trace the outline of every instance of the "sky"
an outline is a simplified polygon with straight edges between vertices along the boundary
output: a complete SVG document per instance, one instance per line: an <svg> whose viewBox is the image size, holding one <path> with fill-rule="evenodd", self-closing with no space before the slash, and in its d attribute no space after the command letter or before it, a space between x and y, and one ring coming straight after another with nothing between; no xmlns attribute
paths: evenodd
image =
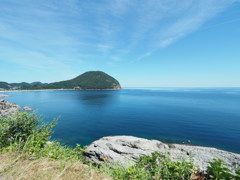
<svg viewBox="0 0 240 180"><path fill-rule="evenodd" d="M240 87L240 0L117 0L20 0L0 0L0 81L11 82L26 82L41 81L46 83L71 79L87 71L98 70L103 71L117 79L123 87Z"/></svg>

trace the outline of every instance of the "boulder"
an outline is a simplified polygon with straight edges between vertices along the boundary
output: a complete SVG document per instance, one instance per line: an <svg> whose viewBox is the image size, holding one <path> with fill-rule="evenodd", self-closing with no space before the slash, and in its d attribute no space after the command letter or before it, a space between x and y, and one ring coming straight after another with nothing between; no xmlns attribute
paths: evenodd
<svg viewBox="0 0 240 180"><path fill-rule="evenodd" d="M149 155L154 152L159 152L165 155L169 153L170 160L180 160L184 159L188 161L192 159L195 164L201 169L199 170L205 171L208 165L208 162L213 160L213 158L220 158L231 166L231 170L234 170L240 167L240 154L237 154L221 150L215 148L207 147L196 146L176 144L167 144L160 141L154 140L150 140L129 136L110 136L108 137L104 137L94 142L86 149L85 154L87 157L87 159L97 164L101 164L106 160L111 163L119 163L126 167L134 163L138 160L140 156Z"/></svg>
<svg viewBox="0 0 240 180"><path fill-rule="evenodd" d="M25 106L24 109L26 111L33 111L33 109L27 106Z"/></svg>
<svg viewBox="0 0 240 180"><path fill-rule="evenodd" d="M20 106L16 105L18 104L8 102L4 100L0 100L0 116L6 116L19 110L20 108Z"/></svg>

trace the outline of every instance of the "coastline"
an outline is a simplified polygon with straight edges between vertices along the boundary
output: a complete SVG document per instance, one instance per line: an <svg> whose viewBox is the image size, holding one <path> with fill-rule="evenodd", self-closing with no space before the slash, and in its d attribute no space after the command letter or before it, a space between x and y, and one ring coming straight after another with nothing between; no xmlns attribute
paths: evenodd
<svg viewBox="0 0 240 180"><path fill-rule="evenodd" d="M10 95L4 94L0 94L0 98L3 98L10 97Z"/></svg>
<svg viewBox="0 0 240 180"><path fill-rule="evenodd" d="M149 155L153 152L159 152L163 154L171 153L169 157L173 160L182 160L180 159L192 160L199 167L201 171L205 171L208 165L208 163L214 159L221 159L228 164L233 165L229 168L233 171L240 167L240 154L212 147L200 145L185 144L173 143L165 143L159 140L149 139L132 136L121 135L119 136L106 136L92 142L91 143L86 150L85 153L89 160L97 164L101 164L105 160L98 157L109 157L113 163L120 162L124 166L128 164L128 162L134 163L136 159L143 155ZM19 105L2 100L0 103L0 115L6 116L19 110L20 106ZM127 157L128 161L125 161Z"/></svg>
<svg viewBox="0 0 240 180"><path fill-rule="evenodd" d="M120 89L47 89L31 90L0 90L0 93L9 92L15 92L30 91L111 91L109 90L113 91L118 90L122 90L122 88Z"/></svg>
<svg viewBox="0 0 240 180"><path fill-rule="evenodd" d="M38 90L2 90L0 91L1 93L8 92L16 92L29 91L58 91L71 90L75 90L73 89L40 89Z"/></svg>

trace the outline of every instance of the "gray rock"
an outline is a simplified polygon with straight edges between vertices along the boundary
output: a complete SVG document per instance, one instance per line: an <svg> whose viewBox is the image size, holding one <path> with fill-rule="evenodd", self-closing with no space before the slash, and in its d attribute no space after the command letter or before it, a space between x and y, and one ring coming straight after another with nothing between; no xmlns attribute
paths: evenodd
<svg viewBox="0 0 240 180"><path fill-rule="evenodd" d="M25 106L24 109L26 111L33 111L33 109L27 106Z"/></svg>
<svg viewBox="0 0 240 180"><path fill-rule="evenodd" d="M138 160L140 156L146 155L150 155L154 152L159 152L163 154L167 154L170 153L169 157L173 160L179 160L183 159L188 160L192 159L195 164L199 166L200 170L205 171L208 165L208 162L213 160L213 158L220 158L231 166L231 170L235 170L236 168L240 167L240 154L237 154L225 151L220 150L215 148L196 146L185 145L175 144L166 144L156 140L150 140L129 136L111 136L102 138L94 142L87 148L85 153L88 159L93 162L97 164L101 164L106 160L112 163L119 163L124 166L128 166L134 163Z"/></svg>
<svg viewBox="0 0 240 180"><path fill-rule="evenodd" d="M0 94L0 98L10 97L10 95L2 94Z"/></svg>
<svg viewBox="0 0 240 180"><path fill-rule="evenodd" d="M4 100L0 100L0 116L6 116L19 110L20 108L20 106L16 105L18 104L8 102Z"/></svg>

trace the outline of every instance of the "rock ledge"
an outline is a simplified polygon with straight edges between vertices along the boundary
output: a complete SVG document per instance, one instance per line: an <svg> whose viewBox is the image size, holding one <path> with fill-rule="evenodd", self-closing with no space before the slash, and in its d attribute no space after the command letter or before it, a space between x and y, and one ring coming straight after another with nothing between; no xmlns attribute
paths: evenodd
<svg viewBox="0 0 240 180"><path fill-rule="evenodd" d="M0 100L0 116L6 116L10 114L15 112L20 109L20 106L14 103L11 103L4 100Z"/></svg>
<svg viewBox="0 0 240 180"><path fill-rule="evenodd" d="M187 160L192 159L195 164L199 166L200 170L204 171L207 167L210 160L211 162L213 158L220 158L231 166L231 170L234 170L240 167L240 154L237 154L225 151L220 150L215 148L196 146L185 145L175 144L170 144L162 143L161 141L144 139L131 136L110 136L108 137L104 137L94 142L87 148L85 153L89 160L97 164L100 164L107 160L112 163L119 163L125 166L130 165L137 161L138 158L143 155L149 155L153 152L159 152L165 154L170 153L169 157L173 160L180 160L183 158Z"/></svg>
<svg viewBox="0 0 240 180"><path fill-rule="evenodd" d="M3 98L10 97L10 95L2 94L0 94L0 98Z"/></svg>

